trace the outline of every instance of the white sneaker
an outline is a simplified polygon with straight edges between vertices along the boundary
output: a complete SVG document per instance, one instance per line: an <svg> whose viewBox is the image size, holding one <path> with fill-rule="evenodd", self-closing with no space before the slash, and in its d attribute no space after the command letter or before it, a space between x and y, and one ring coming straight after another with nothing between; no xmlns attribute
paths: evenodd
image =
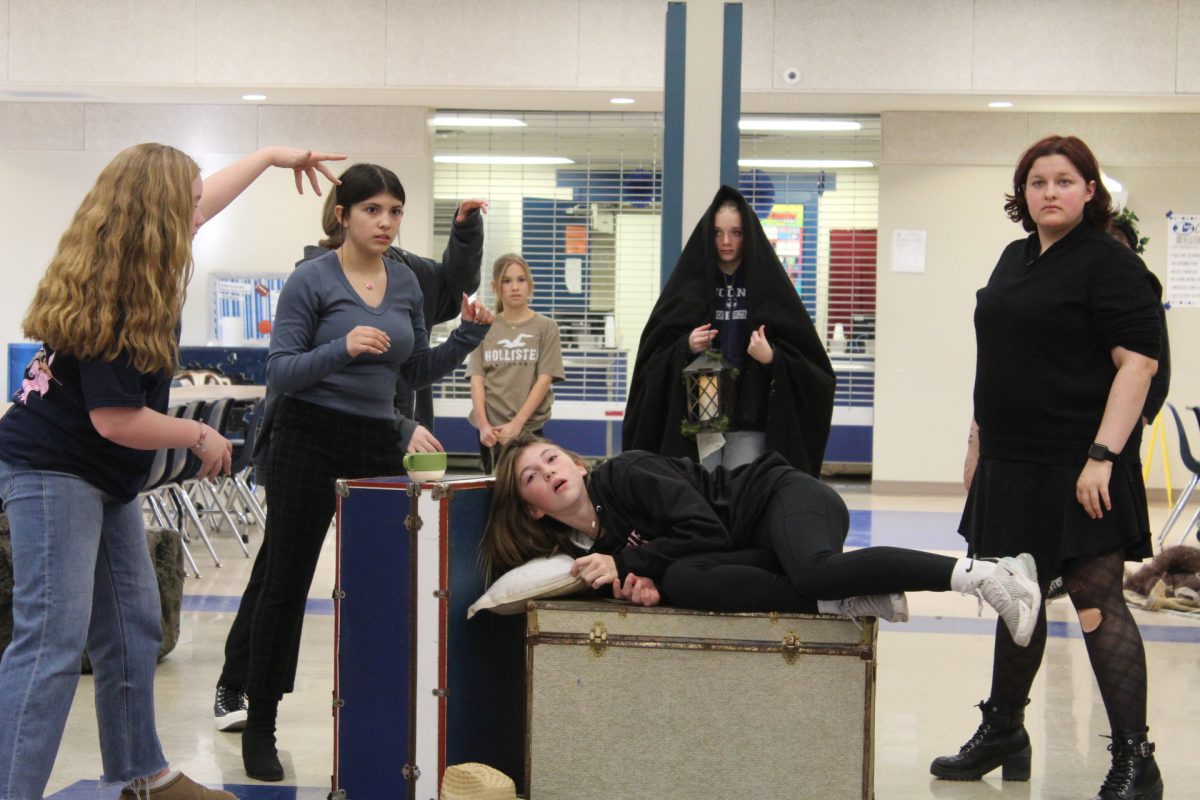
<svg viewBox="0 0 1200 800"><path fill-rule="evenodd" d="M1028 645L1036 625L1041 603L1041 593L1036 578L1036 564L1031 554L1023 553L1015 557L1005 557L996 562L996 568L993 573L982 581L974 592L982 602L987 602L1001 617L1017 645L1023 647Z"/></svg>
<svg viewBox="0 0 1200 800"><path fill-rule="evenodd" d="M835 601L838 605L838 614L853 619L872 617L891 622L907 622L909 618L907 601L905 593L892 593L849 597Z"/></svg>

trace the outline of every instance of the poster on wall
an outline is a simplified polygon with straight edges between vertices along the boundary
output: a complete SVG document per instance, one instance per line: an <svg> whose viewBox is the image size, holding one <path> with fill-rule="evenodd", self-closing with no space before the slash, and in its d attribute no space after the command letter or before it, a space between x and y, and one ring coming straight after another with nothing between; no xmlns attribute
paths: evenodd
<svg viewBox="0 0 1200 800"><path fill-rule="evenodd" d="M1177 214L1167 211L1167 283L1165 300L1173 307L1200 307L1200 214Z"/></svg>
<svg viewBox="0 0 1200 800"><path fill-rule="evenodd" d="M215 273L210 276L210 294L212 317L210 336L212 342L226 347L247 346L268 346L279 295L287 276L281 273Z"/></svg>
<svg viewBox="0 0 1200 800"><path fill-rule="evenodd" d="M766 218L761 220L763 230L792 281L803 299L815 294L815 275L811 281L804 271L803 258L805 210L803 204L774 204Z"/></svg>

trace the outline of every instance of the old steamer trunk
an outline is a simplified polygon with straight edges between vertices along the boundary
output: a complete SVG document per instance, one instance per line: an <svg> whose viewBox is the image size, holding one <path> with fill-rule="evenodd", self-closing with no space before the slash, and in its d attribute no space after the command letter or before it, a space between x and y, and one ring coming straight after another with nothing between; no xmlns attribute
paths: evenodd
<svg viewBox="0 0 1200 800"><path fill-rule="evenodd" d="M667 608L639 608L613 602L531 602L526 629L528 690L527 783L533 800L610 800L635 796L661 800L803 798L826 800L873 799L873 735L877 624L873 617L858 623L837 617L791 614L724 614Z"/></svg>
<svg viewBox="0 0 1200 800"><path fill-rule="evenodd" d="M416 485L400 477L338 481L337 566L335 589L334 759L331 798L354 800L436 799L441 776L448 764L482 760L521 780L524 709L523 619L483 614L467 621L466 609L485 590L476 555L491 499L492 479L449 480Z"/></svg>

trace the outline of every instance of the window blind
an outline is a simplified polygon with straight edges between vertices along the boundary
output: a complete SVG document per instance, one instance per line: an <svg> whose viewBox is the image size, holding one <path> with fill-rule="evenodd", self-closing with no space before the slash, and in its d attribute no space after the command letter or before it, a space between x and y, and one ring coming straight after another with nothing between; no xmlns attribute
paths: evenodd
<svg viewBox="0 0 1200 800"><path fill-rule="evenodd" d="M492 264L503 253L519 252L530 262L535 284L532 307L559 322L568 380L555 388L556 399L623 403L640 333L659 293L662 116L642 113L469 112L439 111L436 116L511 121L504 126L434 125L434 252L443 251L458 201L473 196L488 198L480 297L493 305ZM849 131L742 130L739 186L757 212L827 345L839 374L837 405L868 408L872 405L880 126L879 117L836 117ZM434 388L440 397L470 397L464 368ZM754 117L782 123L811 117ZM435 342L448 334L444 325L434 329ZM844 162L866 162L863 166L838 165Z"/></svg>

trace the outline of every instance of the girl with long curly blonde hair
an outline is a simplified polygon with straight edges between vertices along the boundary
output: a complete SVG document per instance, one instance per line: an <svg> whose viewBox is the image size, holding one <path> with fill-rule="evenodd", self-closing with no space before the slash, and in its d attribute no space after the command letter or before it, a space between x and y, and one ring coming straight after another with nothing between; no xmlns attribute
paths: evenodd
<svg viewBox="0 0 1200 800"><path fill-rule="evenodd" d="M200 171L189 155L161 144L139 144L124 151L105 167L91 191L87 194L63 236L23 322L26 337L50 344L58 353L81 359L98 358L111 361L125 351L139 372L172 371L179 351L175 335L192 270L192 237L195 225L192 186Z"/></svg>
<svg viewBox="0 0 1200 800"><path fill-rule="evenodd" d="M196 163L182 152L161 144L139 144L120 153L104 168L63 235L23 323L26 335L42 343L8 412L0 422L0 496L10 523L14 570L13 638L0 664L0 798L43 797L78 681L79 655L86 646L94 669L97 716L105 780L126 785L119 796L179 800L236 800L231 793L203 788L166 764L153 716L153 677L160 644L160 603L137 498L157 449L189 447L201 463L201 479L229 470L232 445L219 433L203 423L166 416L186 287L192 272L191 239L202 224L226 206L269 166L286 167L307 175L318 193L315 169L333 177L320 161L335 157L287 148L268 148L241 159L202 183Z"/></svg>

